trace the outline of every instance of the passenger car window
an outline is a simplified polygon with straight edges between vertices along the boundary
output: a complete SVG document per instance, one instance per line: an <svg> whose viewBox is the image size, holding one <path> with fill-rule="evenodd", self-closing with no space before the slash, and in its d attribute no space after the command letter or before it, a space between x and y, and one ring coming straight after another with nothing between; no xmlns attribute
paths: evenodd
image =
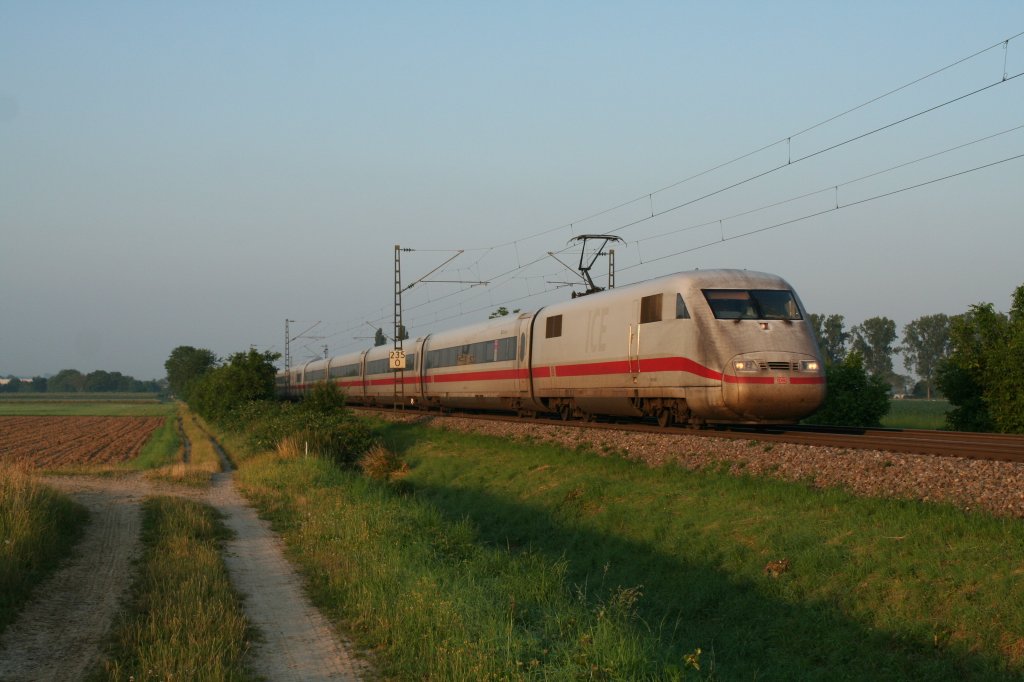
<svg viewBox="0 0 1024 682"><path fill-rule="evenodd" d="M548 317L546 320L546 338L560 337L562 328L562 318L561 314L556 316Z"/></svg>
<svg viewBox="0 0 1024 682"><path fill-rule="evenodd" d="M640 323L643 324L653 322L661 321L662 317L662 294L658 294L644 297L641 300Z"/></svg>
<svg viewBox="0 0 1024 682"><path fill-rule="evenodd" d="M676 303L676 313L675 315L676 319L690 319L689 313L681 294L677 292Z"/></svg>

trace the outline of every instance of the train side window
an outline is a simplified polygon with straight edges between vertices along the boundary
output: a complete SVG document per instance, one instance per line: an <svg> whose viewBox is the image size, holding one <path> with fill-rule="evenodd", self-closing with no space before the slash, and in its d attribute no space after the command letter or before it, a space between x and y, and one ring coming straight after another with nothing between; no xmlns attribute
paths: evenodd
<svg viewBox="0 0 1024 682"><path fill-rule="evenodd" d="M548 317L546 320L546 338L551 338L560 337L562 332L562 318L561 314L556 316Z"/></svg>
<svg viewBox="0 0 1024 682"><path fill-rule="evenodd" d="M521 334L519 344L519 361L521 362L524 360L525 356L526 339L525 334Z"/></svg>
<svg viewBox="0 0 1024 682"><path fill-rule="evenodd" d="M662 294L658 294L644 297L641 299L640 324L662 321Z"/></svg>
<svg viewBox="0 0 1024 682"><path fill-rule="evenodd" d="M675 315L676 319L690 319L690 315L681 294L677 292L676 303L676 311Z"/></svg>

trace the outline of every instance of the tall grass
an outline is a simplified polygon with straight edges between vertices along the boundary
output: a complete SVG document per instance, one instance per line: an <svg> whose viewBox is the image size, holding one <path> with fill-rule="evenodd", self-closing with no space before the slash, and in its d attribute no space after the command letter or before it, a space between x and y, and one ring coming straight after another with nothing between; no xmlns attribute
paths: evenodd
<svg viewBox="0 0 1024 682"><path fill-rule="evenodd" d="M691 473L670 466L655 470L619 459L398 425L386 427L387 438L409 467L378 482L318 459L283 459L269 454L249 460L238 473L245 490L272 519L309 577L314 600L375 650L383 674L401 679L677 679L1020 679L1024 666L1024 603L1007 597L1024 592L1020 558L1024 553L1024 531L1020 523L923 503L869 499L782 481L733 476L715 469Z"/></svg>
<svg viewBox="0 0 1024 682"><path fill-rule="evenodd" d="M71 550L75 543L81 536L88 518L87 510L70 499L33 479L25 466L0 464L0 633L12 622L20 609L30 597L34 587L46 577Z"/></svg>
<svg viewBox="0 0 1024 682"><path fill-rule="evenodd" d="M189 444L189 457L187 463L183 458L183 443L175 452L174 461L154 468L149 475L156 478L195 487L204 487L210 483L212 475L221 471L221 463L204 424L184 403L179 403L178 414L183 433ZM180 442L177 432L177 420L171 419L176 442Z"/></svg>
<svg viewBox="0 0 1024 682"><path fill-rule="evenodd" d="M245 680L258 679L245 667L245 655L249 647L247 622L242 614L239 596L232 589L220 554L228 532L210 507L183 498L155 497L144 502L143 533L144 549L130 607L117 624L112 649L93 680Z"/></svg>

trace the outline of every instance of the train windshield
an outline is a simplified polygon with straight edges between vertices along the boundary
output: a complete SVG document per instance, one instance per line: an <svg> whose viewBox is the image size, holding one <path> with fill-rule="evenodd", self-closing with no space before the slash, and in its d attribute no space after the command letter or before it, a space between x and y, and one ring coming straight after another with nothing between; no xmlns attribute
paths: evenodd
<svg viewBox="0 0 1024 682"><path fill-rule="evenodd" d="M785 290L761 290L707 289L703 292L716 318L723 319L796 320L802 319L799 308L791 291Z"/></svg>

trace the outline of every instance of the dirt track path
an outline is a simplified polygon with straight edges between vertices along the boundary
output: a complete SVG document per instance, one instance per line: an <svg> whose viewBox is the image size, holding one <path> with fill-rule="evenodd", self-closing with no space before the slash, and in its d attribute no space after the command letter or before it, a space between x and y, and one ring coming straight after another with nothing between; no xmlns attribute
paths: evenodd
<svg viewBox="0 0 1024 682"><path fill-rule="evenodd" d="M346 651L347 646L340 643L330 624L311 603L302 590L300 579L285 558L283 544L280 540L234 488L229 472L215 475L209 495L210 504L226 515L225 523L235 534L235 538L227 543L225 561L234 586L245 595L244 608L247 617L264 638L254 646L254 669L272 681L339 680L359 680L366 670Z"/></svg>
<svg viewBox="0 0 1024 682"><path fill-rule="evenodd" d="M243 604L247 618L260 632L260 641L253 647L252 669L272 682L299 680L359 680L367 669L350 655L349 650L302 591L302 582L284 556L282 543L236 490L230 473L218 474L207 493L153 483L138 475L121 478L57 477L45 481L90 508L90 523L72 561L37 589L38 600L32 602L0 639L0 681L45 680L79 680L95 665L120 604L132 580L132 560L140 553L141 502L151 494L182 495L204 500L225 514L225 524L237 534L225 549L225 561L233 584L246 597Z"/></svg>
<svg viewBox="0 0 1024 682"><path fill-rule="evenodd" d="M148 482L139 476L120 479L75 477L47 479L46 483L65 492L90 510L90 522L71 562L38 587L36 594L41 596L31 603L0 640L0 680L7 682L26 680L79 680L97 661L101 643L111 627L120 602L130 583L131 563L140 551L141 501L151 491Z"/></svg>

